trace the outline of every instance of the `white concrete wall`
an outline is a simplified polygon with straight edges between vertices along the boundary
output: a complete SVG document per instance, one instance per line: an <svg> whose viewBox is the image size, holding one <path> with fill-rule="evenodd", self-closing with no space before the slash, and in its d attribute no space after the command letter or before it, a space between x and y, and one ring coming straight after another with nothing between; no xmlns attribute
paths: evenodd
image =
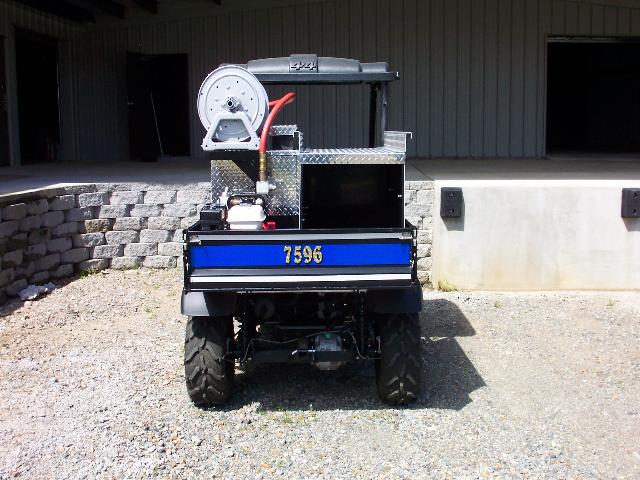
<svg viewBox="0 0 640 480"><path fill-rule="evenodd" d="M622 188L638 186L640 181L616 180L466 180L462 181L435 181L433 257L433 285L445 280L459 289L508 290L602 289L640 289L640 219L624 219L620 217ZM443 186L462 187L465 207L462 219L441 219L440 214L440 191Z"/></svg>

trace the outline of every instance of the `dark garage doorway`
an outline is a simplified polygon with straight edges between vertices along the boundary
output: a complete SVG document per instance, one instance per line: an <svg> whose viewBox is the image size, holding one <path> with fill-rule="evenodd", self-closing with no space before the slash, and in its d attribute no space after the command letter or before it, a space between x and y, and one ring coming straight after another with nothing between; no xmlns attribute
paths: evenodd
<svg viewBox="0 0 640 480"><path fill-rule="evenodd" d="M5 37L0 36L0 166L6 166L10 164L9 147L8 100L7 94L6 75L5 50Z"/></svg>
<svg viewBox="0 0 640 480"><path fill-rule="evenodd" d="M611 154L640 153L640 39L551 39L548 45L547 142L547 153L607 153Z"/></svg>
<svg viewBox="0 0 640 480"><path fill-rule="evenodd" d="M55 161L60 138L59 82L58 65L58 42L54 38L17 28L15 33L16 57L16 70L18 90L18 108L21 156L23 164Z"/></svg>
<svg viewBox="0 0 640 480"><path fill-rule="evenodd" d="M189 120L188 59L187 54L145 55L127 52L127 72L129 115L129 136L130 158L148 161L154 160L162 156L182 157L190 155Z"/></svg>

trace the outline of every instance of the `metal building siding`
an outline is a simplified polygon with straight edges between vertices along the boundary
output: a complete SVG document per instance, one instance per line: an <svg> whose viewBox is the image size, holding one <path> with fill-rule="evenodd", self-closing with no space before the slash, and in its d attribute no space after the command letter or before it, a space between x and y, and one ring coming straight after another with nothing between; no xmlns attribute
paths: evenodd
<svg viewBox="0 0 640 480"><path fill-rule="evenodd" d="M204 133L195 110L195 98L202 79L220 62L242 62L257 57L288 55L293 52L313 52L323 55L357 58L366 61L385 60L401 72L402 80L392 85L388 128L414 131L414 139L409 145L409 155L425 157L494 157L530 157L544 154L545 134L546 42L547 35L640 35L640 9L580 1L560 0L347 0L291 2L295 4L245 10L211 7L208 14L175 20L161 19L138 26L125 22L106 30L99 26L78 39L78 91L79 158L90 160L126 158L128 152L125 55L126 50L147 53L189 53L191 99L191 147L193 156L204 156L199 147ZM296 104L282 114L285 122L297 120L304 130L306 143L317 146L360 145L366 142L368 97L365 89L354 87L299 88ZM281 94L285 88L268 88L272 96Z"/></svg>

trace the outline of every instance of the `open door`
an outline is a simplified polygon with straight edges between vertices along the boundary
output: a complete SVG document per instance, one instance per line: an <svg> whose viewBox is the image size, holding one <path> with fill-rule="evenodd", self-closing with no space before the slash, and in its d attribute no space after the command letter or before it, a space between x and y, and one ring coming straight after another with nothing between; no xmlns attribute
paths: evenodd
<svg viewBox="0 0 640 480"><path fill-rule="evenodd" d="M16 29L16 67L18 90L18 107L19 115L20 147L23 164L49 162L55 161L60 140L59 80L58 75L58 43L55 38L22 29Z"/></svg>
<svg viewBox="0 0 640 480"><path fill-rule="evenodd" d="M6 79L5 52L5 38L0 35L0 166L7 166L10 164L9 143L8 120L8 105Z"/></svg>
<svg viewBox="0 0 640 480"><path fill-rule="evenodd" d="M635 154L640 153L640 38L600 38L596 39L582 38L551 38L548 47L547 141L547 152L553 154Z"/></svg>
<svg viewBox="0 0 640 480"><path fill-rule="evenodd" d="M127 73L129 116L129 136L130 158L146 161L151 161L163 156L179 157L190 155L189 121L188 61L187 54L153 55L145 55L127 52Z"/></svg>

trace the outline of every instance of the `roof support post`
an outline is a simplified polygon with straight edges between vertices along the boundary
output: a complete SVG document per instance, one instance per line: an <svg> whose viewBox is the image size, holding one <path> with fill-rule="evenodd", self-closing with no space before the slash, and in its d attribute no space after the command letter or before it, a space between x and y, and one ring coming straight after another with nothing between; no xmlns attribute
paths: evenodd
<svg viewBox="0 0 640 480"><path fill-rule="evenodd" d="M370 86L370 94L369 117L369 147L372 148L375 146L376 131L377 103L377 94L380 87L380 83L372 83Z"/></svg>

